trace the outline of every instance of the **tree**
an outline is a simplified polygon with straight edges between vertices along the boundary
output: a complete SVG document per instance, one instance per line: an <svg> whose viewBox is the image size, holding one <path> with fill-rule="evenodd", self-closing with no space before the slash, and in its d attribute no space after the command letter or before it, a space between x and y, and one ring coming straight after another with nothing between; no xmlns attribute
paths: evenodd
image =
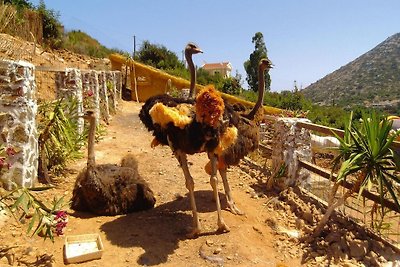
<svg viewBox="0 0 400 267"><path fill-rule="evenodd" d="M244 62L244 67L246 71L247 75L246 82L247 80L248 84L253 91L258 91L258 65L261 59L267 57L267 51L262 32L257 32L252 39L252 43L255 45L255 49L250 55L250 59ZM267 91L269 91L271 82L270 76L268 72L265 72L265 87Z"/></svg>
<svg viewBox="0 0 400 267"><path fill-rule="evenodd" d="M3 4L9 4L15 6L19 11L26 8L29 9L33 9L33 6L29 1L25 0L2 0Z"/></svg>
<svg viewBox="0 0 400 267"><path fill-rule="evenodd" d="M43 30L43 36L45 43L49 44L53 48L60 48L62 44L63 27L59 19L60 16L59 13L51 9L47 9L45 4L43 0L41 0L36 10L42 16Z"/></svg>
<svg viewBox="0 0 400 267"><path fill-rule="evenodd" d="M141 62L145 64L150 65L156 68L166 70L177 69L175 68L181 69L185 69L183 64L175 53L167 49L165 46L161 45L152 44L148 41L144 41L139 49L137 59Z"/></svg>
<svg viewBox="0 0 400 267"><path fill-rule="evenodd" d="M221 90L222 92L233 95L239 95L239 94L241 90L240 83L238 79L234 77L230 77L225 79L224 79Z"/></svg>

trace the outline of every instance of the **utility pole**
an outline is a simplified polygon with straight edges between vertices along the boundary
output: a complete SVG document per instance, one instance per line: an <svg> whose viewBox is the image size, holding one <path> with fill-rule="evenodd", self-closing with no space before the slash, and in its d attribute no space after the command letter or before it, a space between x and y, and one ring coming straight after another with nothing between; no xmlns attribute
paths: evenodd
<svg viewBox="0 0 400 267"><path fill-rule="evenodd" d="M136 53L136 37L134 34L133 39L133 59L135 59Z"/></svg>

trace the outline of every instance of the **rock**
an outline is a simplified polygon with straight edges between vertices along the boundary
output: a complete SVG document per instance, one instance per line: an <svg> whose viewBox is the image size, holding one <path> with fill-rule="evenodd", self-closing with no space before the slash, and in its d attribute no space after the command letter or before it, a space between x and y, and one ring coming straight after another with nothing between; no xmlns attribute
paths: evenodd
<svg viewBox="0 0 400 267"><path fill-rule="evenodd" d="M325 256L319 256L315 257L315 259L316 263L320 264L321 263L325 260Z"/></svg>
<svg viewBox="0 0 400 267"><path fill-rule="evenodd" d="M338 260L343 260L348 258L347 254L345 252L341 246L338 242L335 242L330 245L329 250L333 257Z"/></svg>
<svg viewBox="0 0 400 267"><path fill-rule="evenodd" d="M335 231L334 232L330 232L326 237L325 240L329 243L339 242L341 240L342 234L342 233Z"/></svg>
<svg viewBox="0 0 400 267"><path fill-rule="evenodd" d="M359 267L360 265L352 263L352 262L347 261L347 262L342 263L341 266L346 267Z"/></svg>
<svg viewBox="0 0 400 267"><path fill-rule="evenodd" d="M222 248L220 247L216 248L213 252L213 254L220 254L222 252Z"/></svg>
<svg viewBox="0 0 400 267"><path fill-rule="evenodd" d="M367 254L368 250L368 241L364 240L354 239L356 240L351 240L348 244L350 255L350 256L358 259L362 258Z"/></svg>
<svg viewBox="0 0 400 267"><path fill-rule="evenodd" d="M215 243L211 240L206 240L206 244L209 246L211 246Z"/></svg>

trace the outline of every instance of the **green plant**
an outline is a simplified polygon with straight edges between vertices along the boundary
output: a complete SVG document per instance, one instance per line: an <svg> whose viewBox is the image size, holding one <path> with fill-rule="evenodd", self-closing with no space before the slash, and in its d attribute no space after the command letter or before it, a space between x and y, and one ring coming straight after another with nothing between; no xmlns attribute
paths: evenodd
<svg viewBox="0 0 400 267"><path fill-rule="evenodd" d="M315 229L313 235L314 237L319 236L322 230L335 208L341 206L353 193L358 192L359 196L365 188L369 189L374 188L380 195L381 200L388 194L399 208L400 206L396 191L400 184L400 178L393 173L400 165L398 155L392 150L391 146L394 140L400 135L400 130L393 134L391 133L392 127L392 121L385 118L381 118L373 112L370 116L363 114L363 118L359 127L352 125L352 115L351 115L343 137L336 136L340 142L339 154L334 160L334 169L340 165L328 203L328 207L323 217ZM353 185L342 197L336 199L335 197L338 189L342 181L346 181L351 176Z"/></svg>
<svg viewBox="0 0 400 267"><path fill-rule="evenodd" d="M0 210L5 209L9 210L16 220L20 222L29 221L27 228L27 234L40 235L44 237L44 239L49 238L54 242L54 234L58 235L62 235L67 224L68 218L67 213L61 209L67 204L63 201L63 197L59 198L54 198L50 207L49 207L36 196L35 192L46 190L52 187L37 187L35 188L17 188L7 194L3 195L0 194Z"/></svg>
<svg viewBox="0 0 400 267"><path fill-rule="evenodd" d="M117 101L114 98L114 93L113 91L114 87L114 83L112 81L108 80L106 82L107 92L109 107L109 108L110 113L115 113L116 111L114 107L114 101Z"/></svg>
<svg viewBox="0 0 400 267"><path fill-rule="evenodd" d="M56 175L61 174L66 167L68 162L82 157L81 147L85 144L87 133L85 130L83 134L78 134L78 127L77 100L73 97L66 99L60 99L54 102L43 103L39 107L39 152L41 157L40 162L45 161L42 167L45 171L50 170Z"/></svg>

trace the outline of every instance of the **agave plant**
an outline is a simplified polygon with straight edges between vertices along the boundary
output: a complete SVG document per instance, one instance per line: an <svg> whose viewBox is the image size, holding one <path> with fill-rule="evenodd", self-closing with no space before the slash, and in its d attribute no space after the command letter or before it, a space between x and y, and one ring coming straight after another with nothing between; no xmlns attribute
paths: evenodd
<svg viewBox="0 0 400 267"><path fill-rule="evenodd" d="M333 171L340 166L333 185L326 212L314 231L313 236L316 237L320 235L334 209L344 204L347 199L356 192L360 195L365 188L371 189L373 188L380 194L381 200L388 194L400 209L398 190L400 186L400 178L395 174L395 170L398 170L400 165L398 155L392 150L391 146L396 137L400 135L400 131L392 133L392 121L385 118L380 118L374 113L369 115L363 114L361 123L359 127L352 125L352 114L346 128L345 133L343 138L336 135L340 142L339 155L335 158ZM353 185L352 188L339 198L335 198L338 189L340 184L350 178Z"/></svg>

